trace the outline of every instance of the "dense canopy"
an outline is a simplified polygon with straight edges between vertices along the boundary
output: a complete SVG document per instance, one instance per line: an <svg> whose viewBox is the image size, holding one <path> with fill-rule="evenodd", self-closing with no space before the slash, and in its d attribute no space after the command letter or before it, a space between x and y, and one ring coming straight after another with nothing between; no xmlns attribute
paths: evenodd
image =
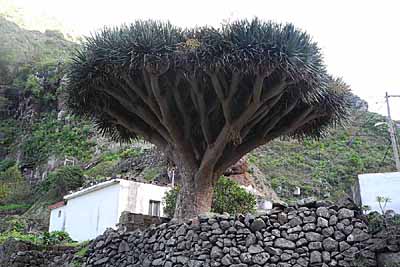
<svg viewBox="0 0 400 267"><path fill-rule="evenodd" d="M327 73L320 50L309 35L290 24L283 25L254 19L234 22L224 25L220 28L206 27L183 29L170 24L154 21L138 21L129 26L107 28L88 39L84 46L75 56L69 77L69 105L75 113L88 116L96 121L99 129L117 139L127 140L140 136L164 149L176 164L193 170L194 180L203 179L205 169L215 177L249 151L279 136L302 137L306 136L319 137L325 133L327 127L346 117L348 88L341 80L331 78Z"/></svg>

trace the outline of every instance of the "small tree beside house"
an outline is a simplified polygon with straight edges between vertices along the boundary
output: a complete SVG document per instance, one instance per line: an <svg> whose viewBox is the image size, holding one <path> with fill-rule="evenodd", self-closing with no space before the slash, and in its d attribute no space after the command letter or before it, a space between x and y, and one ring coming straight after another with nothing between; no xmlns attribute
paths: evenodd
<svg viewBox="0 0 400 267"><path fill-rule="evenodd" d="M197 214L210 210L213 197L213 186L227 168L253 149L281 136L300 138L307 136L318 138L324 134L327 127L338 122L346 116L348 87L342 82L328 76L319 48L309 35L297 29L291 24L283 25L254 19L229 23L220 28L206 27L183 29L170 24L153 21L138 21L129 26L104 30L89 38L74 58L69 77L69 106L76 114L87 116L94 120L101 131L116 139L128 141L137 137L141 137L159 147L176 165L182 178L175 216L178 219L194 218Z"/></svg>

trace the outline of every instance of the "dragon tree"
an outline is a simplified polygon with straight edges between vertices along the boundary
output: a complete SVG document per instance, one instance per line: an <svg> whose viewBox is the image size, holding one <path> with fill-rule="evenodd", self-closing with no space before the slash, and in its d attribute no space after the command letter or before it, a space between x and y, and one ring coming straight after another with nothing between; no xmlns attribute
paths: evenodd
<svg viewBox="0 0 400 267"><path fill-rule="evenodd" d="M250 151L278 137L302 138L307 137L319 138L325 134L328 127L342 121L347 115L347 97L349 90L343 82L328 75L319 48L309 35L290 24L283 25L254 19L229 23L218 28L204 27L185 29L157 21L137 21L129 26L122 26L118 28L107 28L88 38L81 49L74 56L69 75L68 102L73 113L91 118L102 132L118 140L128 141L140 137L156 145L175 163L182 178L175 217L181 220L191 218L210 209L212 198L213 186L220 175L229 167Z"/></svg>

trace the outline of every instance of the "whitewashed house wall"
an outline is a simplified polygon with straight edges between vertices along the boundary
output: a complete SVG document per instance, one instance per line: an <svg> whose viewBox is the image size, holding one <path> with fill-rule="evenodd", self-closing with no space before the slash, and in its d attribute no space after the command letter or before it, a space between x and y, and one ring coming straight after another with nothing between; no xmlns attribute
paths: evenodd
<svg viewBox="0 0 400 267"><path fill-rule="evenodd" d="M67 212L65 231L68 232L72 239L78 241L83 241L91 239L103 233L108 228L114 228L118 222L119 216L118 210L119 208L119 196L120 186L118 182L107 184L99 188L94 188L87 191L83 190L67 196L63 199L67 200L66 208Z"/></svg>
<svg viewBox="0 0 400 267"><path fill-rule="evenodd" d="M120 214L124 211L129 211L133 213L152 215L149 212L149 205L151 200L160 202L160 216L164 217L164 205L162 200L164 196L170 189L170 187L160 186L150 184L134 182L123 180L121 180L121 197Z"/></svg>
<svg viewBox="0 0 400 267"><path fill-rule="evenodd" d="M61 206L61 207L51 209L50 214L49 231L65 231L65 218L66 220L65 211L65 206Z"/></svg>
<svg viewBox="0 0 400 267"><path fill-rule="evenodd" d="M67 204L61 208L63 209L64 222L62 223L61 219L57 217L59 207L51 210L49 231L63 230L67 232L73 240L82 241L92 239L101 234L108 228L116 228L120 216L122 212L127 211L134 213L149 215L149 205L150 201L156 201L160 205L159 214L162 218L164 215L163 211L164 207L162 201L163 197L170 187L160 186L119 179L116 179L98 184L63 197Z"/></svg>

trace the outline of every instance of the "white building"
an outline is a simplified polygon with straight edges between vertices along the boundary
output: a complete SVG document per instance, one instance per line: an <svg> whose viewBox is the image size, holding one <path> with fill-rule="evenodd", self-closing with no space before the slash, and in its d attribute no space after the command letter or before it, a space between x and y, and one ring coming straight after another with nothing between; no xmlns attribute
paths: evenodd
<svg viewBox="0 0 400 267"><path fill-rule="evenodd" d="M120 179L115 179L92 186L65 196L63 201L50 206L51 211L50 218L49 231L64 231L68 233L73 240L80 241L90 240L101 234L108 228L115 228L123 211L128 211L133 213L150 215L163 217L163 197L170 187L143 183Z"/></svg>
<svg viewBox="0 0 400 267"><path fill-rule="evenodd" d="M360 198L362 205L366 205L370 207L372 211L381 211L377 199L378 196L390 198L390 202L386 204L386 210L393 210L397 213L400 213L400 172L391 172L389 173L378 173L362 174L358 175L359 191Z"/></svg>

